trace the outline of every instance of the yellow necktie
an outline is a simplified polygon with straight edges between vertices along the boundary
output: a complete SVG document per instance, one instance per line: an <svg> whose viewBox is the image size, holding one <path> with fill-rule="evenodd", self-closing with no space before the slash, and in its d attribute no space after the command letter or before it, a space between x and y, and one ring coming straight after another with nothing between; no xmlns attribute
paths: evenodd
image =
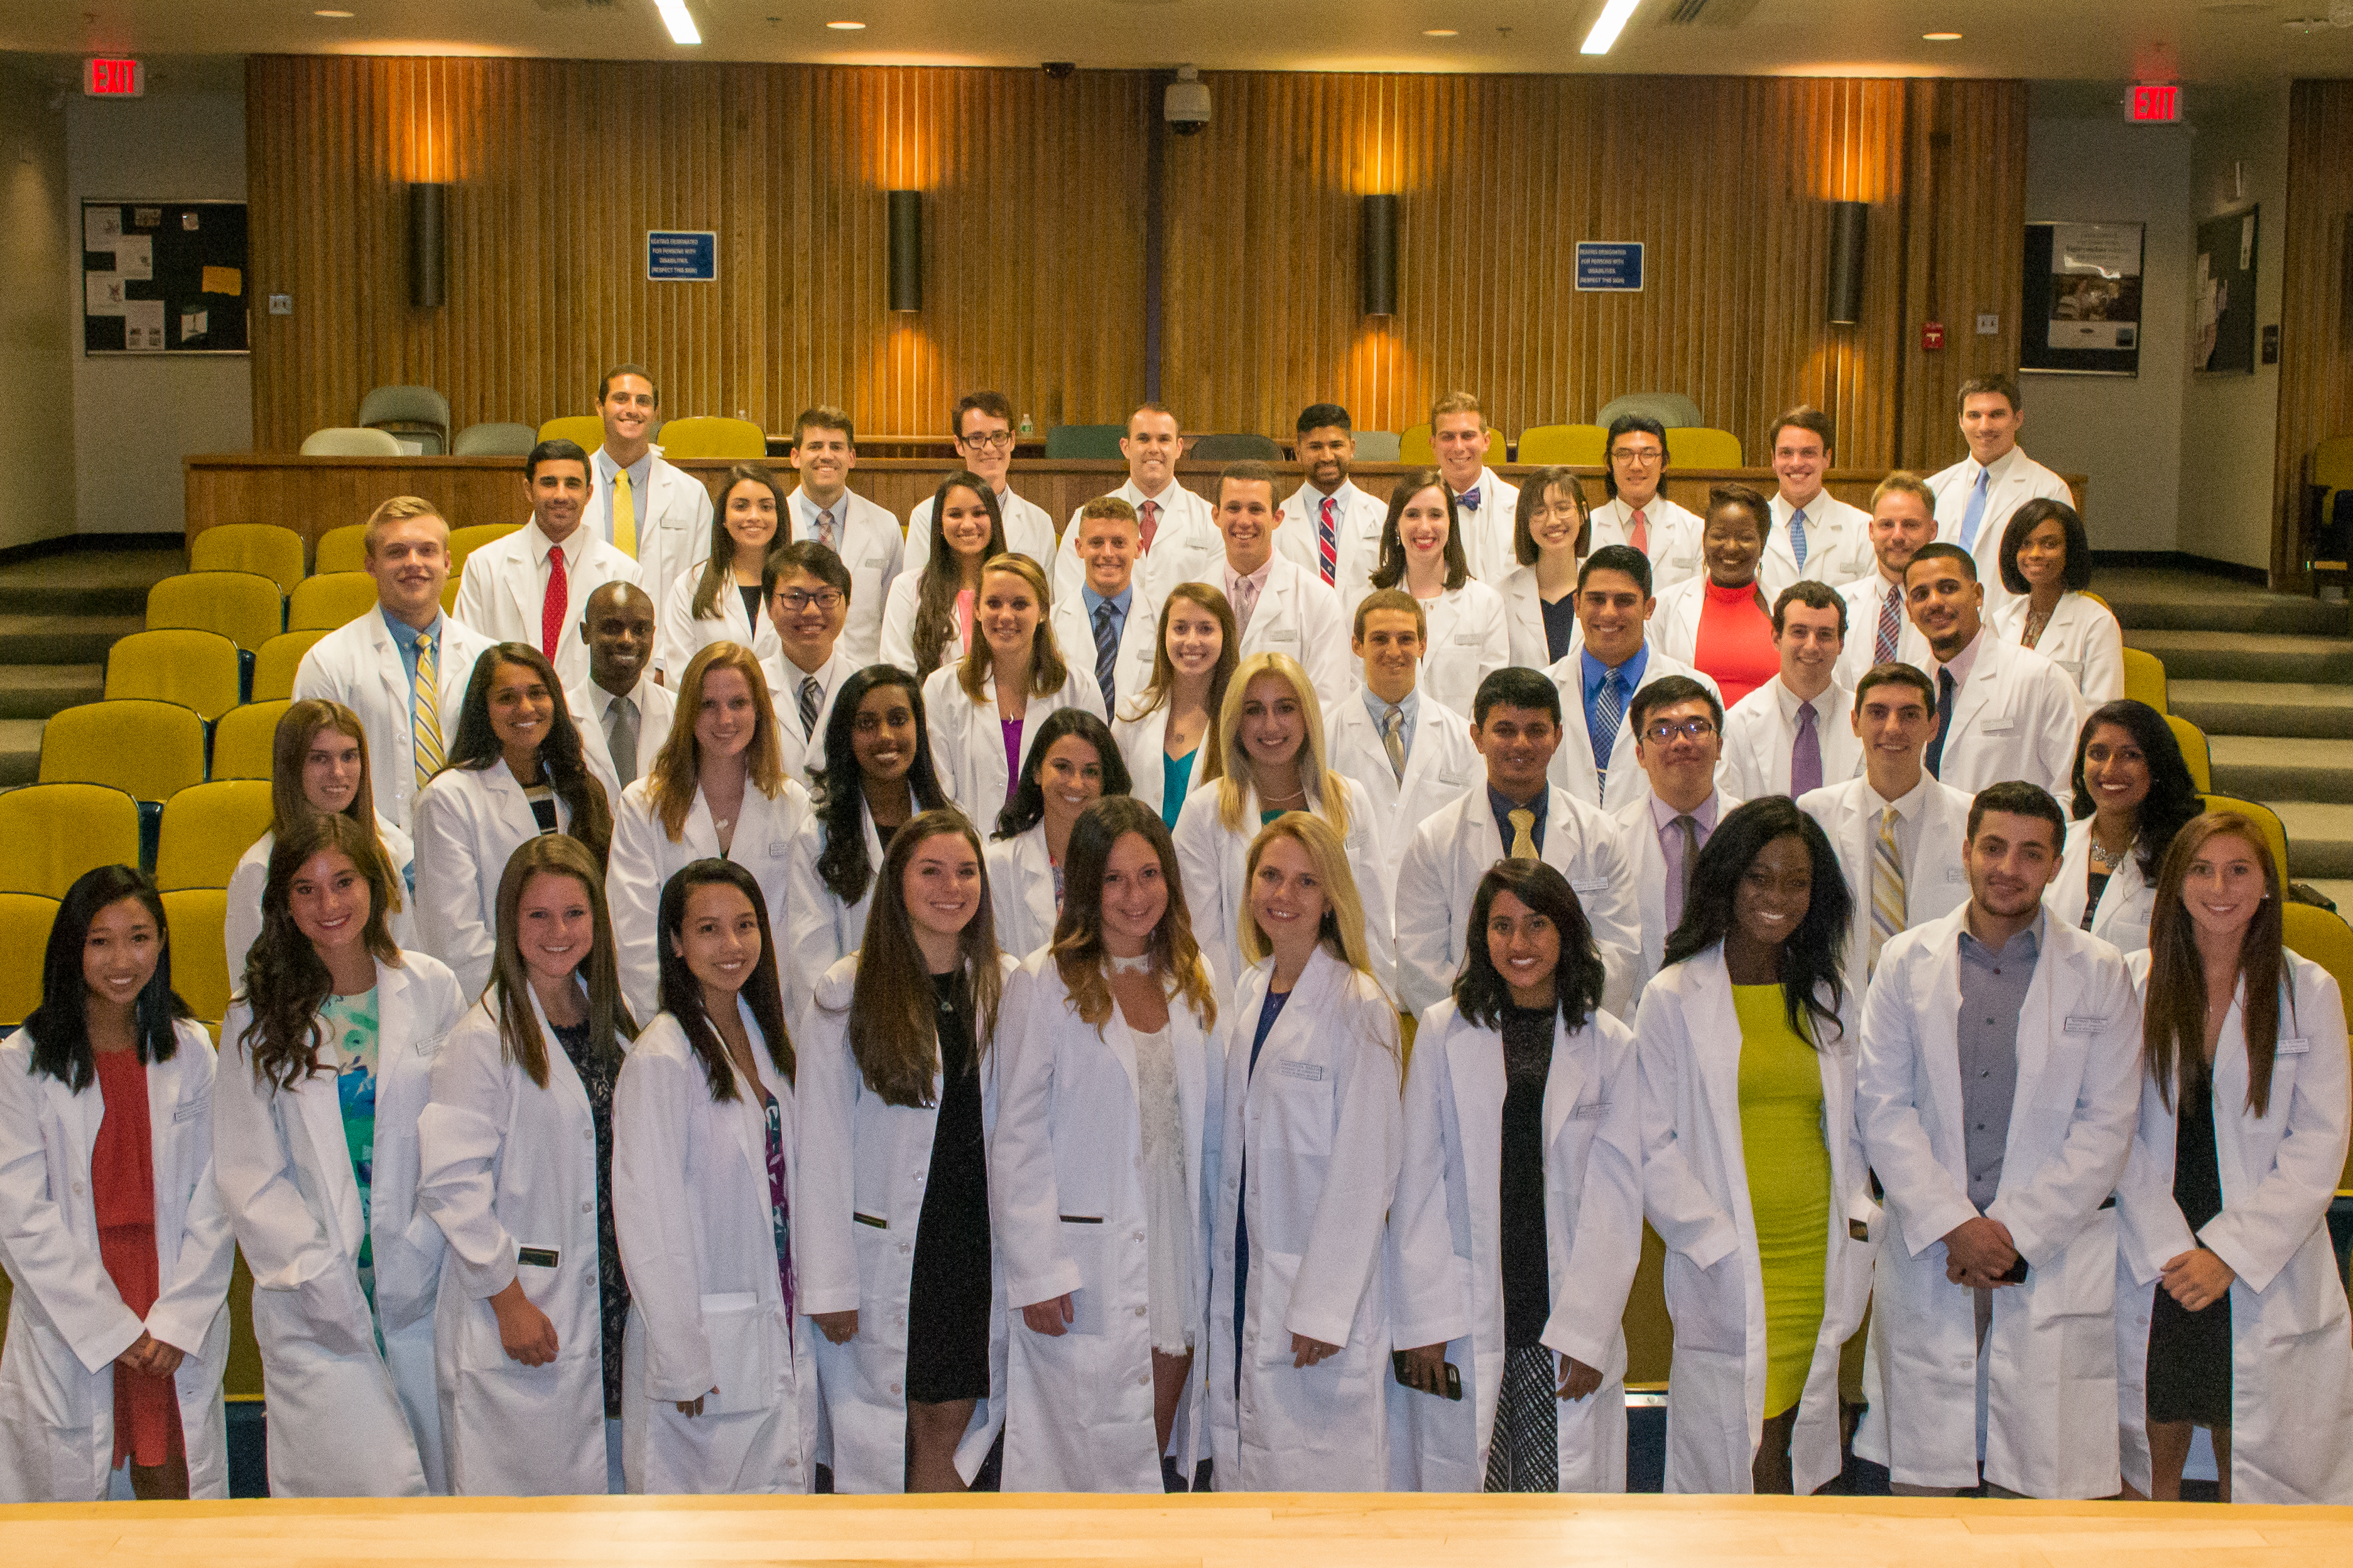
<svg viewBox="0 0 2353 1568"><path fill-rule="evenodd" d="M1535 820L1534 812L1525 808L1517 808L1507 813L1507 820L1514 830L1509 858L1535 860L1540 857L1532 836L1532 829Z"/></svg>
<svg viewBox="0 0 2353 1568"><path fill-rule="evenodd" d="M612 505L613 542L620 551L635 559L638 553L637 527L631 484L627 471L617 468L615 471L615 486Z"/></svg>
<svg viewBox="0 0 2353 1568"><path fill-rule="evenodd" d="M414 697L414 773L416 788L420 792L444 763L443 740L438 714L438 668L433 638L428 635L417 638L417 666Z"/></svg>

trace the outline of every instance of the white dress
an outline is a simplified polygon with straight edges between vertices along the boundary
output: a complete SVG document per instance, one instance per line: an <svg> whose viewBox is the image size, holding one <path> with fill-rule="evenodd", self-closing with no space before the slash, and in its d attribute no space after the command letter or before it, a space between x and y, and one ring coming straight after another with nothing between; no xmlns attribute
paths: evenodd
<svg viewBox="0 0 2353 1568"><path fill-rule="evenodd" d="M1176 1059L1167 1026L1151 1034L1134 1033L1146 1216L1148 1320L1154 1351L1177 1356L1193 1350L1188 1303L1194 1295L1190 1238L1194 1222L1187 1194L1184 1126L1178 1094Z"/></svg>

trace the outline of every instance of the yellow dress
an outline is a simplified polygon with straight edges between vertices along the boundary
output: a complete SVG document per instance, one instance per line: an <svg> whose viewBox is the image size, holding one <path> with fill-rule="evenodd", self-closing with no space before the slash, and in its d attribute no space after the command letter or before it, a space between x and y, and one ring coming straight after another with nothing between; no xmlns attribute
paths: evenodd
<svg viewBox="0 0 2353 1568"><path fill-rule="evenodd" d="M1782 988L1778 984L1732 986L1741 1037L1738 1085L1744 1158L1761 1260L1767 1359L1765 1414L1770 1419L1799 1404L1812 1359L1824 1310L1827 1234L1831 1182L1831 1162L1823 1133L1823 1098L1816 1051L1788 1023Z"/></svg>

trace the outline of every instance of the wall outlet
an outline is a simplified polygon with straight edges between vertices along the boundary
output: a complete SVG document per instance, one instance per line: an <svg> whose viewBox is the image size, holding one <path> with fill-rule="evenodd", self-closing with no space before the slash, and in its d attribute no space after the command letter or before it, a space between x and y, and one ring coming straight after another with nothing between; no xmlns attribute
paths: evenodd
<svg viewBox="0 0 2353 1568"><path fill-rule="evenodd" d="M290 294L281 294L268 295L268 313L274 316L289 316L292 314L292 300Z"/></svg>
<svg viewBox="0 0 2353 1568"><path fill-rule="evenodd" d="M1998 335L2000 331L2000 319L1997 313L1978 313L1976 318L1976 331L1978 335L1991 336Z"/></svg>

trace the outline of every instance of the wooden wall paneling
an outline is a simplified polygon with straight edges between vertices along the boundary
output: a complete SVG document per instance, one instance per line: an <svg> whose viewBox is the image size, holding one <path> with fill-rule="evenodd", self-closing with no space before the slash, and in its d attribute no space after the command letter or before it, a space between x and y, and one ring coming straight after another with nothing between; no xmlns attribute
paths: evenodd
<svg viewBox="0 0 2353 1568"><path fill-rule="evenodd" d="M2259 268L2283 268L2272 564L2274 586L2306 586L2302 548L2310 458L2320 439L2353 432L2353 323L2345 314L2347 221L2353 209L2353 163L2345 153L2353 142L2353 81L2301 79L2291 85L2285 210L2278 220L2264 212L2257 241Z"/></svg>

